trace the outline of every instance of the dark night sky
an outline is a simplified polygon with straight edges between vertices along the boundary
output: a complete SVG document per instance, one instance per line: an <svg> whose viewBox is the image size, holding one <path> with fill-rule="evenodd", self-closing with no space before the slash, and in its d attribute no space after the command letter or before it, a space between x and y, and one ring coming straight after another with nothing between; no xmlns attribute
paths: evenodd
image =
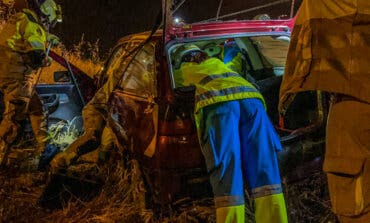
<svg viewBox="0 0 370 223"><path fill-rule="evenodd" d="M78 42L83 33L86 41L94 42L99 39L102 51L105 53L112 47L119 38L131 33L135 33L151 29L161 6L161 0L56 0L63 6L63 23L56 26L55 31L61 38L64 43L69 47ZM216 15L219 0L189 0L183 5L185 11L183 16L186 22L187 17L198 18L202 19L212 17ZM249 19L255 15L261 13L267 13L274 17L284 14L290 14L290 2L270 7L262 10L249 13L244 18ZM236 9L245 9L276 1L274 0L233 0L237 5ZM223 14L236 11L233 9L228 11L227 0L224 0L224 6L220 14ZM187 4L200 5L199 9L187 7ZM302 0L296 0L296 9L301 1ZM209 12L209 15L204 14Z"/></svg>
<svg viewBox="0 0 370 223"><path fill-rule="evenodd" d="M74 0L60 0L57 2L61 3L63 12L63 23L56 26L55 30L59 35L64 43L68 46L77 43L80 39L83 33L86 41L95 42L98 38L103 51L106 51L112 47L119 38L129 34L139 32L150 29L160 9L161 5L160 0Z"/></svg>

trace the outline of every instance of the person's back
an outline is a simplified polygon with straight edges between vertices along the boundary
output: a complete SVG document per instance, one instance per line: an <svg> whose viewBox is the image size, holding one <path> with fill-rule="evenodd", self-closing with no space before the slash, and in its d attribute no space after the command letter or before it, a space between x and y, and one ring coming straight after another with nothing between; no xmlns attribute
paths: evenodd
<svg viewBox="0 0 370 223"><path fill-rule="evenodd" d="M255 87L237 73L231 69L220 60L217 58L207 58L201 63L193 64L195 63L183 63L180 69L176 70L175 73L177 86L195 85L197 94L196 93L195 111L196 111L203 107L218 101L236 100L248 97L259 98L263 101L262 97ZM204 92L208 92L212 89L217 91L212 100L207 100L208 96L203 94ZM232 92L239 93L231 97L227 98L227 95Z"/></svg>
<svg viewBox="0 0 370 223"><path fill-rule="evenodd" d="M276 152L281 150L281 145L278 137L266 113L262 96L250 83L217 58L210 58L196 46L191 44L180 46L177 50L177 69L174 74L176 86L183 86L194 85L196 89L194 115L202 151L205 158L215 199L216 213L216 222L229 223L233 222L244 223L244 177L247 181L252 191L256 208L255 215L257 222L273 222L280 223L287 222L285 203L282 191Z"/></svg>

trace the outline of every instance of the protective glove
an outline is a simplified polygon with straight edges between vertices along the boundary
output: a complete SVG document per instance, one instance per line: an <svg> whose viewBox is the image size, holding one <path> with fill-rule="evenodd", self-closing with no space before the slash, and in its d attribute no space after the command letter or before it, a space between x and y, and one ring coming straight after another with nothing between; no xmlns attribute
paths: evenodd
<svg viewBox="0 0 370 223"><path fill-rule="evenodd" d="M42 63L41 67L49 67L53 61L54 60L50 57L49 56L45 57Z"/></svg>
<svg viewBox="0 0 370 223"><path fill-rule="evenodd" d="M42 66L43 66L45 58L46 58L45 52L42 50L33 50L26 53L22 54L23 62L30 67L35 70Z"/></svg>
<svg viewBox="0 0 370 223"><path fill-rule="evenodd" d="M56 155L50 163L50 169L52 173L56 173L57 172L61 169L66 168L74 161L78 158L77 154L74 152L68 152L64 151L66 152L62 152Z"/></svg>
<svg viewBox="0 0 370 223"><path fill-rule="evenodd" d="M53 34L49 33L47 36L47 41L50 45L51 43L52 48L54 46L57 46L60 42L60 38Z"/></svg>
<svg viewBox="0 0 370 223"><path fill-rule="evenodd" d="M44 151L40 156L38 166L38 170L41 171L45 171L48 166L50 162L54 157L56 155L60 152L59 148L54 145L50 144L47 144Z"/></svg>

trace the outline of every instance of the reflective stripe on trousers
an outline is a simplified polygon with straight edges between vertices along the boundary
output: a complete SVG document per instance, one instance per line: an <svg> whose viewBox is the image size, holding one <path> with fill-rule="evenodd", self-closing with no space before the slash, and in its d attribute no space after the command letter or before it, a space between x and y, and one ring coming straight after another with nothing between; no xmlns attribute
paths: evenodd
<svg viewBox="0 0 370 223"><path fill-rule="evenodd" d="M286 212L284 199L281 192L280 177L276 152L281 150L281 145L278 137L265 111L261 100L257 99L244 99L242 100L231 101L208 106L203 109L203 119L205 123L205 128L202 134L203 142L202 151L205 157L207 168L210 174L210 179L214 192L216 208L241 205L244 204L244 190L243 175L254 193L258 208L259 209L265 208L270 203L272 207L271 216L280 216L280 221L279 219L269 222L286 222ZM256 210L257 215L262 210ZM264 222L257 219L258 222Z"/></svg>

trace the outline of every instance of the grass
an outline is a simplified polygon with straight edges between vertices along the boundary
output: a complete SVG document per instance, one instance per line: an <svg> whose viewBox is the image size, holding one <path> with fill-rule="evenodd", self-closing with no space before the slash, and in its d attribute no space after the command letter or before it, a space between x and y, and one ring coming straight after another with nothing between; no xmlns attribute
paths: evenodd
<svg viewBox="0 0 370 223"><path fill-rule="evenodd" d="M125 164L121 162L99 167L98 171L105 183L100 194L90 201L83 201L79 197L66 203L63 208L52 211L40 208L37 204L47 181L46 175L42 173L28 172L13 174L1 174L0 181L0 199L5 202L0 202L0 222L34 222L36 218L40 222L58 222L62 223L73 222L119 222L128 223L135 222L156 223L163 222L167 223L174 222L215 222L215 212L212 199L193 200L183 199L174 203L167 215L161 215L149 208L146 203L146 192L139 165L136 160L132 160ZM326 187L326 177L321 171L303 180L292 184L285 184L285 194L289 219L289 222L306 223L336 223L335 217L330 210L330 204ZM254 222L252 201L247 196L246 222Z"/></svg>
<svg viewBox="0 0 370 223"><path fill-rule="evenodd" d="M99 57L99 50L98 41L92 44L92 43L85 41L82 35L80 42L72 47L71 49L66 49L64 45L60 44L60 45L52 49L53 51L62 56L64 54L69 63L77 67L91 78L94 78L94 76L99 74L102 69L103 65L103 59ZM38 83L45 83L47 84L54 83L52 76L55 71L64 71L68 69L55 62L52 62L50 66L42 68L40 77ZM87 51L91 53L83 53L79 52L83 49Z"/></svg>

